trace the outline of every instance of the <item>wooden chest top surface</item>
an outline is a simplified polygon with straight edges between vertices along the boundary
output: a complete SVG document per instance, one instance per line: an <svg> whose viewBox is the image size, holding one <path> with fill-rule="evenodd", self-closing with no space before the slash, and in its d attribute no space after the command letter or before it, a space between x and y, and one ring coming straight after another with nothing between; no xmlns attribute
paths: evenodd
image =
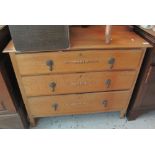
<svg viewBox="0 0 155 155"><path fill-rule="evenodd" d="M105 30L105 26L90 26L87 28L82 28L77 26L73 27L70 27L70 48L64 50L75 50L94 49L110 49L129 48L142 48L151 47L151 45L146 41L142 38L130 30L128 26L113 26L112 29L112 40L110 44L105 44L104 35ZM10 41L10 42L6 48L4 49L4 53L7 52L17 52L15 49L13 42L14 41Z"/></svg>

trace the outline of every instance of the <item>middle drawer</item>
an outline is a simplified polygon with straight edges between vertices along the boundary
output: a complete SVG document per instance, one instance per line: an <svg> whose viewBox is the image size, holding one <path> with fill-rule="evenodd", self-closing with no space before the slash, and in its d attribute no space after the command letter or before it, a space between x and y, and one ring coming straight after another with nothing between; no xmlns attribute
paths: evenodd
<svg viewBox="0 0 155 155"><path fill-rule="evenodd" d="M53 95L60 94L78 93L91 92L103 91L118 90L126 90L130 89L134 81L135 76L136 72L134 71L114 71L112 72L100 72L82 73L68 74L54 75L50 75L34 76L22 77L22 80L27 97L28 96Z"/></svg>

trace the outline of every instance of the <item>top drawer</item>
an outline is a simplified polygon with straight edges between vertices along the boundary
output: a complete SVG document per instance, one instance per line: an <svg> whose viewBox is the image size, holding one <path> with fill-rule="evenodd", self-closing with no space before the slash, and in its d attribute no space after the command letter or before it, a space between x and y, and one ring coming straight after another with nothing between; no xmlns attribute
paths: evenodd
<svg viewBox="0 0 155 155"><path fill-rule="evenodd" d="M17 54L16 57L19 69L20 74L23 75L33 75L40 74L57 73L78 72L94 71L115 70L133 70L137 68L138 67L142 52L141 50L92 50L86 51L76 51L56 52L52 52L21 54Z"/></svg>

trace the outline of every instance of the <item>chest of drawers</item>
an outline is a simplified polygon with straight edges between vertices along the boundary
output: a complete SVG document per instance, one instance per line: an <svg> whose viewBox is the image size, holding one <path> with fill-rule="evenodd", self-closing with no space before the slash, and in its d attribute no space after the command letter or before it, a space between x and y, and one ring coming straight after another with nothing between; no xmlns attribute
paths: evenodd
<svg viewBox="0 0 155 155"><path fill-rule="evenodd" d="M70 30L71 48L63 51L47 52L40 52L22 53L15 51L14 47L11 41L4 52L9 52L19 85L29 116L31 124L35 125L35 118L51 116L75 114L82 114L102 112L119 111L121 117L124 117L141 65L145 52L146 48L150 46L147 42L134 33L129 31L127 27L121 26L113 27L113 37L112 43L108 45L104 44L104 37L103 39L104 30L104 26L91 26L85 29L78 27L74 27Z"/></svg>

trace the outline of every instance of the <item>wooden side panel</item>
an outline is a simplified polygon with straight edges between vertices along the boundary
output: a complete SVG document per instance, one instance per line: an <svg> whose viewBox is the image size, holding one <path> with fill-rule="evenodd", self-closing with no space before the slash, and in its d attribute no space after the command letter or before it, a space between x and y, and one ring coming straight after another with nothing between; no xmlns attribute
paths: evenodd
<svg viewBox="0 0 155 155"><path fill-rule="evenodd" d="M31 112L34 117L40 117L60 115L71 114L78 114L96 112L114 111L118 111L120 110L126 105L128 101L129 93L128 91L121 91L119 92L111 92L91 93L84 94L68 95L49 96L43 97L33 97L28 99L29 107L30 105Z"/></svg>
<svg viewBox="0 0 155 155"><path fill-rule="evenodd" d="M26 97L22 82L20 74L19 75L18 65L17 65L15 53L9 53L12 63L15 73L18 83L22 96L26 109L28 114L31 125L34 126L35 125L35 121L30 112L30 111L27 101L28 103L27 99L27 95Z"/></svg>
<svg viewBox="0 0 155 155"><path fill-rule="evenodd" d="M17 54L16 56L17 62L19 69L20 74L23 75L27 75L46 74L58 73L79 72L94 71L115 70L133 70L137 68L141 57L142 52L139 48L139 50L135 50L131 49L132 50L95 50L77 51L55 52L51 52L24 54Z"/></svg>
<svg viewBox="0 0 155 155"><path fill-rule="evenodd" d="M133 91L135 87L135 85L137 81L138 76L140 71L143 60L145 55L146 49L145 48L141 51L144 51L142 53L142 57L141 58L138 66L136 71L136 75L134 81L134 82L131 89L130 88L130 93L128 101L128 105L127 103L126 106L123 110L122 108L121 114L121 117L124 117L126 113L128 107L132 96L133 95Z"/></svg>
<svg viewBox="0 0 155 155"><path fill-rule="evenodd" d="M51 95L62 94L74 93L93 92L100 91L121 90L126 90L131 88L134 81L135 76L136 72L134 71L125 71L123 72L119 71L117 72L104 72L84 73L71 74L59 75L51 75L39 76L23 77L22 80L25 91L27 96Z"/></svg>

